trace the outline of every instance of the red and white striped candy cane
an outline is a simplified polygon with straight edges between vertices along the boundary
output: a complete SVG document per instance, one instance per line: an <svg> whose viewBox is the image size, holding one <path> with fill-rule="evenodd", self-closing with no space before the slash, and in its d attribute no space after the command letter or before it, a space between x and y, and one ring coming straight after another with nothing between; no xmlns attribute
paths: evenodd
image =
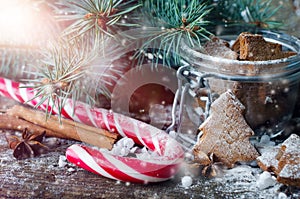
<svg viewBox="0 0 300 199"><path fill-rule="evenodd" d="M132 138L136 144L142 145L159 155L152 160L145 160L129 157L122 157L113 155L107 152L101 151L85 146L77 145L73 145L67 149L66 154L68 160L76 165L94 173L113 179L124 181L145 183L152 182L160 182L172 178L177 172L183 159L184 153L180 145L176 141L163 131L150 125L126 116L112 112L108 110L99 108L92 108L87 104L80 102L73 103L70 98L62 110L62 116L69 118L82 123L118 133L122 136ZM25 86L17 82L12 81L8 79L0 78L0 95L14 99L19 102L23 103L32 98L34 94L30 88L20 88ZM38 99L34 99L27 104L34 106L38 103ZM43 104L38 108L45 110L47 104Z"/></svg>
<svg viewBox="0 0 300 199"><path fill-rule="evenodd" d="M163 154L150 160L141 159L130 157L123 157L110 154L110 153L101 151L84 146L80 145L73 145L67 149L66 155L68 160L76 165L94 173L113 179L122 181L140 183L146 183L159 182L167 180L171 178L176 174L179 169L182 162L182 150L178 146L178 144L171 140L169 136L165 136L166 142L164 147L167 151Z"/></svg>

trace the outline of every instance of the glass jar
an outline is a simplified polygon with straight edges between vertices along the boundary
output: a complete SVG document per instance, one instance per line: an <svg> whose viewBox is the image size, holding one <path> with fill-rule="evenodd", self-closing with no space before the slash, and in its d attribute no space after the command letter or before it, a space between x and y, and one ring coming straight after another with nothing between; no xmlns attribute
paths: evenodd
<svg viewBox="0 0 300 199"><path fill-rule="evenodd" d="M233 91L236 96L246 108L244 116L249 126L253 129L257 136L265 134L275 137L282 134L292 116L298 93L298 87L300 79L300 55L298 54L287 58L265 61L248 61L232 60L216 57L201 53L199 50L189 47L186 42L181 44L181 54L191 67L194 70L205 76L210 88L210 93L214 96L218 96L229 89ZM263 36L265 40L282 45L283 50L287 50L296 52L300 52L300 41L295 37L279 32L257 29L247 30L237 27L217 27L215 33L216 36L229 42L230 43L236 40L238 36L241 32L249 32L259 34Z"/></svg>

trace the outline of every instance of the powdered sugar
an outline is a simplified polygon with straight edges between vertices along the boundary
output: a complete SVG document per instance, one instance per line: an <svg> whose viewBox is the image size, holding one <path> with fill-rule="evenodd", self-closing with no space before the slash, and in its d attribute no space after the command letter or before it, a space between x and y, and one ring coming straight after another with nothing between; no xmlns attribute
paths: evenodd
<svg viewBox="0 0 300 199"><path fill-rule="evenodd" d="M159 162L163 163L164 161L168 161L168 157L161 156L157 151L153 151L149 150L145 147L143 147L135 146L133 139L126 137L124 137L114 144L114 145L111 151L109 151L106 149L98 149L102 152L109 153L113 155L124 157L133 157L142 160L150 162Z"/></svg>
<svg viewBox="0 0 300 199"><path fill-rule="evenodd" d="M191 176L185 176L181 178L181 181L182 187L187 188L188 188L193 184L193 180Z"/></svg>
<svg viewBox="0 0 300 199"><path fill-rule="evenodd" d="M66 156L62 155L59 156L58 166L61 167L65 167L67 165Z"/></svg>
<svg viewBox="0 0 300 199"><path fill-rule="evenodd" d="M124 156L128 156L130 152L130 151L133 147L134 145L134 141L130 138L125 137L121 139L114 145L114 146L111 152L113 155Z"/></svg>
<svg viewBox="0 0 300 199"><path fill-rule="evenodd" d="M261 174L260 174L258 178L256 183L257 187L261 190L274 186L276 183L276 178L271 175L272 174L266 171L265 171Z"/></svg>

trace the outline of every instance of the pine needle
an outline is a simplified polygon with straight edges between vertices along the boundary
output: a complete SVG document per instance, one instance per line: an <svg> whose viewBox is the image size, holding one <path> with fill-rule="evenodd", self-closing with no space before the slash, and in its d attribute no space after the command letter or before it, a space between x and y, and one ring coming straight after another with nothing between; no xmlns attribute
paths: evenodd
<svg viewBox="0 0 300 199"><path fill-rule="evenodd" d="M153 0L145 0L143 3L143 7L141 10L141 15L147 16L145 19L143 28L134 31L122 33L121 37L126 37L138 46L135 48L140 49L135 56L138 61L140 66L144 60L142 57L144 52L151 48L158 49L155 53L162 54L162 62L168 65L168 61L171 57L175 56L174 60L180 61L180 43L184 40L192 46L201 46L201 41L209 38L210 33L205 27L210 23L204 19L209 13L212 7L202 1L194 0L179 0L175 1ZM153 63L159 63L156 58ZM174 63L177 65L181 63Z"/></svg>
<svg viewBox="0 0 300 199"><path fill-rule="evenodd" d="M79 37L83 35L95 36L96 38L100 33L101 37L105 35L112 37L120 30L120 26L135 26L124 19L121 24L120 21L123 16L128 14L136 9L142 5L140 4L136 4L134 0L125 1L119 0L84 0L76 2L68 0L61 6L63 8L58 11L58 13L65 13L63 14L58 14L57 18L62 21L72 21L73 23L64 30L64 36L70 37L71 34L73 38Z"/></svg>
<svg viewBox="0 0 300 199"><path fill-rule="evenodd" d="M116 75L120 76L124 71L127 66L124 66L116 68L110 68L113 60L117 59L124 53L124 49L113 39L108 39L102 42L106 45L97 45L91 46L85 37L79 37L82 39L72 40L64 39L51 45L53 46L44 52L44 57L43 64L36 66L38 72L34 73L38 76L34 79L23 79L23 81L27 82L27 88L32 88L35 95L30 101L34 99L39 99L39 103L35 106L37 107L44 103L49 105L47 114L52 114L53 110L57 110L60 117L61 115L61 111L68 98L73 100L73 105L78 101L82 101L94 107L98 101L98 95L102 94L106 96L110 96L109 84L111 80L118 81ZM103 51L102 47L109 52L104 53L106 54L98 53Z"/></svg>
<svg viewBox="0 0 300 199"><path fill-rule="evenodd" d="M249 0L219 0L218 5L219 11L224 18L223 20L231 24L257 26L255 27L270 29L277 29L283 26L283 23L275 20L274 17L278 12L283 5L280 5L276 7L272 6L272 0L253 0L255 1Z"/></svg>

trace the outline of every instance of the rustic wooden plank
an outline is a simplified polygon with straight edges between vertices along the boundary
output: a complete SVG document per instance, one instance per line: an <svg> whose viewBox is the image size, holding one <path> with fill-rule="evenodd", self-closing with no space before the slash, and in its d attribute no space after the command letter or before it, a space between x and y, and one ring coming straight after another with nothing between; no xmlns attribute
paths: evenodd
<svg viewBox="0 0 300 199"><path fill-rule="evenodd" d="M145 198L153 199L168 198L172 199L179 198L183 199L188 198L258 198L276 197L278 193L276 189L268 190L261 190L253 187L255 180L251 173L245 173L245 177L208 179L201 177L193 177L194 182L193 185L187 189L181 187L181 177L185 174L181 173L173 179L163 183L145 185L137 184L130 184L118 182L97 175L86 171L69 163L64 167L59 167L58 161L60 155L64 155L67 147L76 142L73 141L60 139L46 139L46 143L51 146L50 150L46 153L38 157L24 160L17 160L13 157L11 148L9 150L5 137L6 131L0 131L0 199L5 198ZM0 98L0 109L12 107L15 103L9 100L5 100ZM255 168L253 172L259 172Z"/></svg>
<svg viewBox="0 0 300 199"><path fill-rule="evenodd" d="M59 167L58 162L59 156L64 154L65 148L73 142L69 141L64 141L56 148L50 152L39 157L23 160L16 160L12 155L12 150L8 149L6 141L4 137L4 133L0 133L0 138L0 177L1 181L0 190L0 197L27 198L74 198L78 197L82 198L87 197L96 198L100 197L109 198L107 197L113 198L126 196L127 197L134 198L142 193L149 195L151 192L151 197L155 192L150 190L159 188L163 185L170 186L176 186L176 184L168 182L157 185L142 185L118 183L116 181L104 178L81 169L69 164L65 167ZM74 169L74 171L70 171L70 169ZM144 190L141 192L137 190Z"/></svg>

